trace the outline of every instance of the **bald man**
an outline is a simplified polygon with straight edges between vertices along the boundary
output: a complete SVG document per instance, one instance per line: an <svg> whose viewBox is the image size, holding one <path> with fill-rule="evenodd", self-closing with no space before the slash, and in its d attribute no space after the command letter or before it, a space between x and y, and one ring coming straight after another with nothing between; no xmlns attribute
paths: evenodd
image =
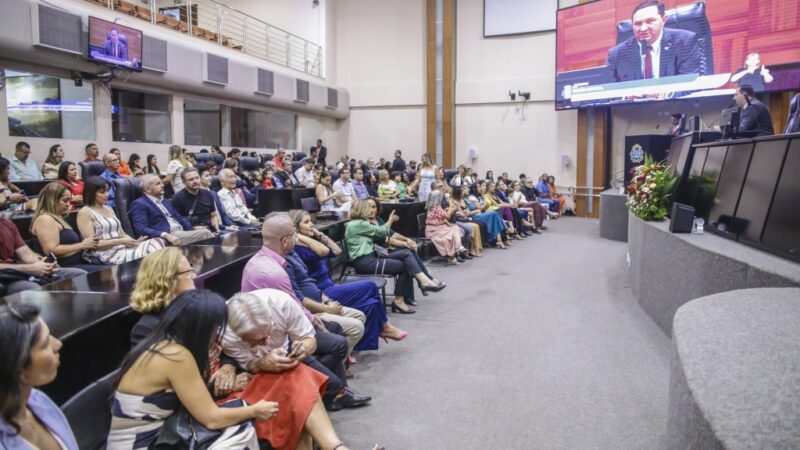
<svg viewBox="0 0 800 450"><path fill-rule="evenodd" d="M189 221L178 213L170 201L163 198L164 187L160 178L155 175L148 174L141 177L140 185L144 194L132 203L130 209L131 221L137 237L145 236L149 238L160 237L175 246L187 244L214 237L213 233L207 229L194 229Z"/></svg>
<svg viewBox="0 0 800 450"><path fill-rule="evenodd" d="M302 308L307 318L316 328L317 348L313 358L309 358L304 362L329 377L328 389L322 399L328 411L365 405L372 399L367 396L358 396L348 389L344 364L348 351L348 341L343 337L328 331L342 331L346 334L363 333L363 323L356 319L339 315L325 315L325 321L318 315L312 314L308 307L317 308L318 303L311 299L305 299L302 293L291 278L285 257L294 250L296 234L292 220L287 213L272 213L265 218L262 228L263 247L245 266L242 276L242 291L247 292L268 288L280 290L290 295Z"/></svg>

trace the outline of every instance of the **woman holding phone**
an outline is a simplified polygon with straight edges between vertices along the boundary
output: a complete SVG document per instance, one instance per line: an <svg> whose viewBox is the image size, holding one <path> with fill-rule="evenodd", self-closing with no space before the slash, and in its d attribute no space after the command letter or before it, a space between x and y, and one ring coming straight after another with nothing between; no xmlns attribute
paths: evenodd
<svg viewBox="0 0 800 450"><path fill-rule="evenodd" d="M346 224L345 241L349 261L358 273L364 274L387 275L394 275L398 276L395 286L395 299L392 305L392 311L407 314L416 312L406 304L406 299L413 301L414 297L413 279L420 283L420 289L424 292L438 292L447 286L443 283L434 281L423 272L410 250L404 249L388 252L385 248L375 245L375 238L382 237L388 237L391 233L391 225L399 219L394 210L384 225L375 225L369 221L370 214L374 204L366 199L359 199L354 202L350 212L350 221Z"/></svg>

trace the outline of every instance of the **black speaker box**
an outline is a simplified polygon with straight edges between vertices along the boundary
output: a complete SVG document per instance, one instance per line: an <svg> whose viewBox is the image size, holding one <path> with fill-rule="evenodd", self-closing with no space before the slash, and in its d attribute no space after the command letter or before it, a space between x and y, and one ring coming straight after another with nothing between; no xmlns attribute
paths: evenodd
<svg viewBox="0 0 800 450"><path fill-rule="evenodd" d="M695 209L688 205L678 203L674 203L671 212L671 219L669 229L671 233L691 233L694 219Z"/></svg>

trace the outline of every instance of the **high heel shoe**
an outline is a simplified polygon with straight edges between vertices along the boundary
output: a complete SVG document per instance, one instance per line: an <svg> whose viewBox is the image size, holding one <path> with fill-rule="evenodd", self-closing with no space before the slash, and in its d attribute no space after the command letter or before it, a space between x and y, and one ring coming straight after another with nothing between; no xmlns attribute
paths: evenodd
<svg viewBox="0 0 800 450"><path fill-rule="evenodd" d="M423 286L421 282L417 281L418 287L424 296L428 296L429 295L428 292L423 290L422 288Z"/></svg>
<svg viewBox="0 0 800 450"><path fill-rule="evenodd" d="M447 286L443 283L433 286L421 286L420 290L424 293L427 291L434 292L438 292L444 289Z"/></svg>
<svg viewBox="0 0 800 450"><path fill-rule="evenodd" d="M403 340L408 336L408 332L406 331L401 331L397 334L399 335L394 336L382 333L379 335L388 345L388 340L398 341L402 341Z"/></svg>
<svg viewBox="0 0 800 450"><path fill-rule="evenodd" d="M393 313L410 314L414 314L416 311L409 308L404 310L400 308L397 304L393 302L391 306L391 310Z"/></svg>

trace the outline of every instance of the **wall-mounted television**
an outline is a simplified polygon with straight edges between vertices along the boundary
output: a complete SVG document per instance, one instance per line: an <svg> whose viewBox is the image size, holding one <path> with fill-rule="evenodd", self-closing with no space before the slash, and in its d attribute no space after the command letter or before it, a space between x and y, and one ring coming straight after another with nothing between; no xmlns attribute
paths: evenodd
<svg viewBox="0 0 800 450"><path fill-rule="evenodd" d="M588 106L725 95L732 95L738 85L750 84L757 92L780 91L794 89L800 84L800 40L795 21L788 19L800 17L800 2L793 0L663 0L663 15L658 5L641 7L641 0L598 0L557 11L555 109L567 109Z"/></svg>
<svg viewBox="0 0 800 450"><path fill-rule="evenodd" d="M143 36L141 31L126 26L89 16L88 60L112 66L134 70L141 70Z"/></svg>

